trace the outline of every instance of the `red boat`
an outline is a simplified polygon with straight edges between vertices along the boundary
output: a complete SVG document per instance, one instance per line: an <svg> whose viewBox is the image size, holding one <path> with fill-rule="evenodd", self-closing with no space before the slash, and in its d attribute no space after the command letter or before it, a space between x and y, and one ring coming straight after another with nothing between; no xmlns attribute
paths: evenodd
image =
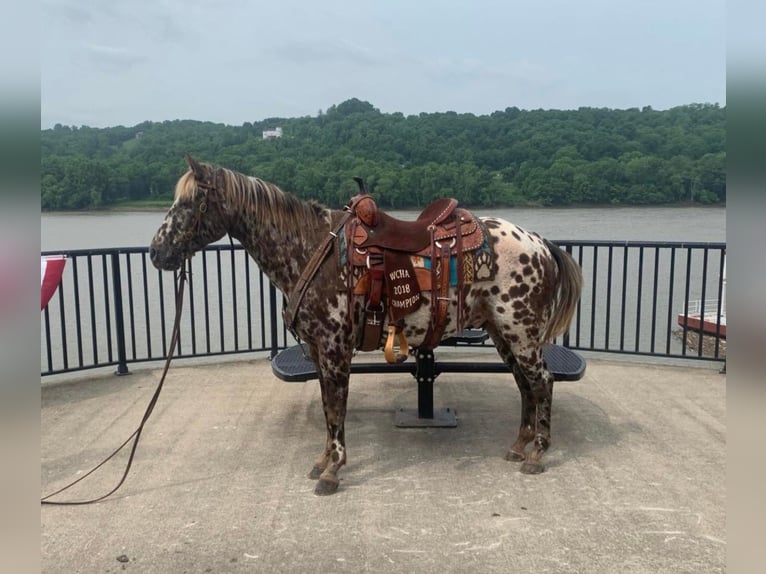
<svg viewBox="0 0 766 574"><path fill-rule="evenodd" d="M704 314L702 313L703 309L701 300L689 301L688 307L688 311L679 313L677 319L678 325L687 329L726 339L726 310L725 306L726 298L726 262L724 260L720 309L718 299L704 301Z"/></svg>
<svg viewBox="0 0 766 574"><path fill-rule="evenodd" d="M722 339L726 339L726 316L724 310L719 316L717 312L717 301L709 301L713 312L708 312L706 307L704 316L700 315L699 310L699 305L696 305L697 311L693 312L693 308L692 303L700 304L697 302L690 302L690 308L688 314L679 313L677 319L678 325L694 331L700 331L706 334L714 336L718 335Z"/></svg>

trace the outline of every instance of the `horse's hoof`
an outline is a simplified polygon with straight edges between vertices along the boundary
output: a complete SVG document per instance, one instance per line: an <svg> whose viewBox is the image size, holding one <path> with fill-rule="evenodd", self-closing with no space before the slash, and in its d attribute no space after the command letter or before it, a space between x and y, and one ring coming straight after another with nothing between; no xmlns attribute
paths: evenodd
<svg viewBox="0 0 766 574"><path fill-rule="evenodd" d="M505 456L505 460L513 462L523 462L526 458L525 454L516 452L510 449Z"/></svg>
<svg viewBox="0 0 766 574"><path fill-rule="evenodd" d="M308 475L308 478L315 480L319 479L321 475L324 471L324 467L319 465L315 465L312 469Z"/></svg>
<svg viewBox="0 0 766 574"><path fill-rule="evenodd" d="M326 478L320 478L316 485L314 491L315 495L322 496L334 494L338 488L339 482L337 478L330 479Z"/></svg>
<svg viewBox="0 0 766 574"><path fill-rule="evenodd" d="M520 466L520 472L526 474L538 474L543 473L545 469L543 463L538 461L527 460Z"/></svg>

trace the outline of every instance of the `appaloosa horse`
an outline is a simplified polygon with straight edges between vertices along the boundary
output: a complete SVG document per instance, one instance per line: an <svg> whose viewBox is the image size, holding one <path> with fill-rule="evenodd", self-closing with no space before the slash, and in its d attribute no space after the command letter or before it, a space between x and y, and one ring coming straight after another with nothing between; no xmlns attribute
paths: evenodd
<svg viewBox="0 0 766 574"><path fill-rule="evenodd" d="M240 241L265 274L288 297L296 298L296 283L306 283L290 323L296 335L306 342L318 371L327 430L326 443L308 476L318 480L314 493L321 495L335 493L339 483L337 472L346 462L345 422L351 361L363 330L364 299L344 287L340 240L344 233L335 233L337 226L348 218L347 211L331 210L313 202L305 202L262 180L196 161L187 156L188 170L177 182L174 202L151 242L150 253L154 266L163 270L177 270L196 252L227 234ZM542 345L567 329L581 294L581 269L567 253L545 239L497 217L479 219L486 240L489 269L477 274L469 284L449 287L449 305L441 337L446 338L456 333L460 313L465 325L485 328L503 360L511 368L521 395L520 431L505 458L521 462L520 472L531 474L543 472L542 457L549 446L553 379L543 359ZM424 291L422 306L399 324L413 349L423 345L432 317L429 293ZM315 273L306 281L303 271L319 248L328 250L328 256L319 258Z"/></svg>

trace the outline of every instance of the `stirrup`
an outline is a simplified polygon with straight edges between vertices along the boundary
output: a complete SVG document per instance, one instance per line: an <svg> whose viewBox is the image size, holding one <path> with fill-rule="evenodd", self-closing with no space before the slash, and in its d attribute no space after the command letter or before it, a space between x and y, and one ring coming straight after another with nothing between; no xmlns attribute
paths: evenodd
<svg viewBox="0 0 766 574"><path fill-rule="evenodd" d="M384 351L384 355L388 363L403 363L408 357L407 351L409 347L407 340L402 329L397 332L397 327L393 324L389 324L387 328L388 334ZM394 345L394 340L397 336L399 345L398 353L395 352ZM406 354L401 354L403 349Z"/></svg>

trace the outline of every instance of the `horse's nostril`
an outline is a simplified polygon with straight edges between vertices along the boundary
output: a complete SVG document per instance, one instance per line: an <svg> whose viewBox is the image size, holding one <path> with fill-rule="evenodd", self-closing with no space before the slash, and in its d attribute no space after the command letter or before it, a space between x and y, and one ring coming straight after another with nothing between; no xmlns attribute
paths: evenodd
<svg viewBox="0 0 766 574"><path fill-rule="evenodd" d="M157 249L153 247L150 247L149 252L150 257L152 260L156 258L157 253Z"/></svg>

